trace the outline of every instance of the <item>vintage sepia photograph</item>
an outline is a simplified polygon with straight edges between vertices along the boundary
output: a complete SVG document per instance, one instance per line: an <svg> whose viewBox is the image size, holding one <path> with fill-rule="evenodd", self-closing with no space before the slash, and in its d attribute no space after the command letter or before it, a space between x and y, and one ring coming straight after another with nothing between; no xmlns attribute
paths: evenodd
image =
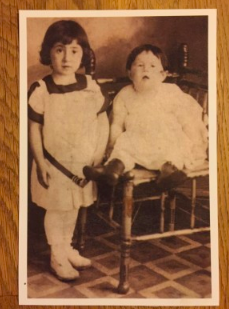
<svg viewBox="0 0 229 309"><path fill-rule="evenodd" d="M217 305L219 296L218 255L216 125L216 10L167 10L137 11L20 11L20 233L19 286L20 304L57 305Z"/></svg>

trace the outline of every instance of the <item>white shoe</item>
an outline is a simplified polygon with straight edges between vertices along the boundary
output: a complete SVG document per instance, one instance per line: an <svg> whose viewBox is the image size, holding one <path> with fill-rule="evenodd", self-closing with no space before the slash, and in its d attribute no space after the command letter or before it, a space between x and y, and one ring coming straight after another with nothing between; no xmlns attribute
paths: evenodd
<svg viewBox="0 0 229 309"><path fill-rule="evenodd" d="M58 250L52 250L51 253L51 260L50 264L51 270L57 277L59 280L64 281L70 281L79 278L79 272L75 269L73 268L68 259L65 252L62 246L62 251Z"/></svg>
<svg viewBox="0 0 229 309"><path fill-rule="evenodd" d="M69 261L72 265L74 267L81 270L84 269L88 268L92 266L91 260L87 258L83 257L80 255L78 250L74 249L70 246L66 246L66 251L67 257Z"/></svg>

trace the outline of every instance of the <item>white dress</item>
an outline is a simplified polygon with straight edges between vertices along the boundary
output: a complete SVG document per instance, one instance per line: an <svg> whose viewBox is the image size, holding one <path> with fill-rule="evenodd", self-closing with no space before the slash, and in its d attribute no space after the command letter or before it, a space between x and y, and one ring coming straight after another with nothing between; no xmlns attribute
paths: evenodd
<svg viewBox="0 0 229 309"><path fill-rule="evenodd" d="M177 85L172 84L162 83L156 94L152 95L139 93L134 90L133 85L129 85L122 89L115 98L113 105L113 117L114 121L119 118L118 122L124 122L124 131L117 139L112 153L109 159L118 158L123 161L125 167L125 171L131 170L136 163L149 169L156 170L160 169L165 162L170 161L180 169L185 168L192 168L203 163L206 158L207 140L207 130L202 120L202 109L198 102L189 95L184 93Z"/></svg>
<svg viewBox="0 0 229 309"><path fill-rule="evenodd" d="M76 75L77 83L65 86L56 85L50 75L36 83L36 87L30 96L29 101L29 117L34 121L43 122L43 139L44 147L54 158L75 175L84 178L82 170L85 165L92 165L98 140L98 113L103 105L104 99L99 87L96 82L92 80L90 76ZM59 210L69 210L83 206L90 206L96 200L96 187L94 183L90 181L83 189L74 183L65 175L57 169L47 160L50 167L51 176L48 189L43 188L39 183L37 178L35 161L33 163L31 181L31 193L33 202L46 209Z"/></svg>

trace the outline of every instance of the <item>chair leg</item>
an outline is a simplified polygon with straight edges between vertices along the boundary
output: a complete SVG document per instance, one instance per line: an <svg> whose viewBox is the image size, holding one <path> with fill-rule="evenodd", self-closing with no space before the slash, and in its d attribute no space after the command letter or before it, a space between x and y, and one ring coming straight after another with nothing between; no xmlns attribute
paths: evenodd
<svg viewBox="0 0 229 309"><path fill-rule="evenodd" d="M85 243L86 226L87 212L87 208L85 207L81 207L79 213L78 227L77 225L78 230L77 241L79 250L80 250L84 249Z"/></svg>
<svg viewBox="0 0 229 309"><path fill-rule="evenodd" d="M114 205L115 191L115 187L113 187L111 197L111 201L109 209L109 219L112 220L113 220L114 209Z"/></svg>
<svg viewBox="0 0 229 309"><path fill-rule="evenodd" d="M176 201L176 197L175 192L171 191L169 193L169 198L170 212L170 216L169 231L174 231L175 225L175 217Z"/></svg>
<svg viewBox="0 0 229 309"><path fill-rule="evenodd" d="M163 233L164 231L164 225L165 217L164 219L165 211L165 197L166 197L165 193L162 193L161 196L161 208L160 223L160 232Z"/></svg>
<svg viewBox="0 0 229 309"><path fill-rule="evenodd" d="M131 226L132 222L133 200L133 183L132 181L128 181L124 186L123 199L122 222L122 235L121 250L120 273L120 279L118 289L118 293L122 294L126 294L128 292L129 288L129 277L128 279L129 271L130 252L131 240Z"/></svg>
<svg viewBox="0 0 229 309"><path fill-rule="evenodd" d="M192 189L191 196L192 194L191 199L191 218L190 225L191 229L193 229L195 225L195 214L196 198L196 178L193 178L192 181Z"/></svg>

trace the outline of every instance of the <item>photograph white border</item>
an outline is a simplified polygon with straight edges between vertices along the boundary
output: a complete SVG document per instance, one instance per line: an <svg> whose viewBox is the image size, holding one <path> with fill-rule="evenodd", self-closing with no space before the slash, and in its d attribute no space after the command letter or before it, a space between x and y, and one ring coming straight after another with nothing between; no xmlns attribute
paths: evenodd
<svg viewBox="0 0 229 309"><path fill-rule="evenodd" d="M191 9L186 10L106 10L102 11L96 10L79 11L75 10L46 10L19 11L20 43L20 173L19 222L19 305L75 305L80 306L85 305L90 306L103 305L142 306L215 306L219 305L219 272L218 249L218 211L217 207L218 203L217 196L217 141L216 137L217 130L216 107L216 78L217 74L216 69L216 9ZM74 18L81 17L120 17L123 16L138 17L155 16L208 16L208 59L209 103L209 124L209 146L210 168L210 210L211 242L211 269L212 297L207 299L115 299L111 298L107 299L98 298L90 299L42 299L28 298L27 293L27 225L28 214L27 210L28 188L27 166L28 160L27 113L27 26L26 24L27 18L36 17L70 17Z"/></svg>

